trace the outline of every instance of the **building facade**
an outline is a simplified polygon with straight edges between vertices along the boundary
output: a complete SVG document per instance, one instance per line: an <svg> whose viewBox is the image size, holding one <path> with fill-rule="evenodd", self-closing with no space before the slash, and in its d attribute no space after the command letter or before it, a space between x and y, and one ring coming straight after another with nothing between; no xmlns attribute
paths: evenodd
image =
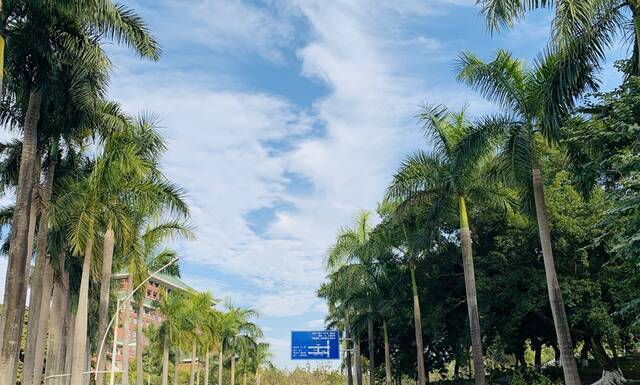
<svg viewBox="0 0 640 385"><path fill-rule="evenodd" d="M160 294L163 289L169 292L176 290L187 292L193 290L178 278L162 274L157 274L146 283L142 318L138 320L137 305L131 300L129 332L129 337L128 344L129 348L126 355L123 342L125 337L124 324L124 319L125 309L123 305L114 323L115 333L111 351L108 355L109 359L112 363L112 368L117 371L122 369L125 358L129 360L135 359L136 333L138 322L142 322L143 329L147 328L151 325L160 325L163 319L161 312L157 308L157 302L160 298ZM119 308L131 289L131 283L128 272L121 272L113 276L118 304ZM115 360L111 359L115 356Z"/></svg>

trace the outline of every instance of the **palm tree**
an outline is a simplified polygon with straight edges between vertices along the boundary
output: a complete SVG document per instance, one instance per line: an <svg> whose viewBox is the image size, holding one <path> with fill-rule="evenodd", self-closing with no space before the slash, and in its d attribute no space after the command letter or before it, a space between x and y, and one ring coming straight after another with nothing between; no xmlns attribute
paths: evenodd
<svg viewBox="0 0 640 385"><path fill-rule="evenodd" d="M366 250L367 244L369 240L369 235L372 229L370 222L371 212L363 211L357 215L355 227L351 228L345 228L341 230L337 237L336 243L331 247L327 261L327 265L328 269L334 269L346 263L361 263L365 269L369 269L372 262L368 257ZM370 367L369 378L370 383L373 384L375 380L374 336L372 310L371 312L372 305L370 301L367 308L369 316L367 318L368 339L370 355L369 362ZM368 295L369 300L373 301L372 295ZM355 358L359 361L359 356Z"/></svg>
<svg viewBox="0 0 640 385"><path fill-rule="evenodd" d="M361 337L368 328L370 319L374 316L370 308L371 301L370 297L371 293L371 278L363 264L358 263L342 264L333 270L328 276L328 282L322 284L317 293L319 297L327 300L329 307L329 314L326 321L328 327L344 329L347 336L353 339L353 347L355 359L355 385L362 385L362 359L360 347L361 343ZM347 354L345 364L347 371L347 379L353 381L351 373L351 355Z"/></svg>
<svg viewBox="0 0 640 385"><path fill-rule="evenodd" d="M271 355L269 348L270 348L269 344L261 342L262 343L258 343L257 347L254 352L252 359L254 370L255 385L261 385L261 371L262 369L271 365L270 359Z"/></svg>
<svg viewBox="0 0 640 385"><path fill-rule="evenodd" d="M163 291L161 294L158 308L164 317L159 329L159 333L163 341L162 370L161 381L161 385L168 385L169 358L170 346L175 346L179 344L183 338L183 336L187 329L186 326L187 320L185 312L186 308L186 296L179 292L169 292ZM177 355L177 351L174 353Z"/></svg>
<svg viewBox="0 0 640 385"><path fill-rule="evenodd" d="M208 331L208 319L211 313L214 302L210 292L204 292L202 293L192 293L187 304L188 324L189 329L186 334L187 340L191 348L191 367L189 379L189 385L195 385L196 369L196 363L198 359L198 349L202 338L205 338Z"/></svg>
<svg viewBox="0 0 640 385"><path fill-rule="evenodd" d="M618 36L633 36L629 40L632 44L633 57L629 60L627 72L633 75L640 75L640 4L636 1L619 0L563 1L552 0L546 1L526 1L516 2L505 0L478 0L486 19L487 25L491 31L496 31L504 27L510 28L519 19L529 12L538 8L550 8L555 7L555 15L552 25L552 45L559 48L568 49L576 59L591 62L595 64L605 62L607 50L615 43Z"/></svg>
<svg viewBox="0 0 640 385"><path fill-rule="evenodd" d="M5 297L0 326L0 385L9 385L15 383L17 357L20 344L16 344L21 335L26 296L25 280L28 260L28 236L30 205L35 170L37 128L40 118L44 88L56 62L74 63L92 61L94 65L103 66L102 56L96 48L101 36L110 36L135 48L140 54L153 59L157 58L159 51L155 42L148 34L141 20L124 7L115 6L110 0L90 2L29 2L25 16L11 24L11 28L4 28L3 33L9 37L7 48L7 72L15 79L14 86L21 88L17 92L29 95L24 116L21 165L16 194L16 203L10 238L9 262L5 284ZM5 3L1 8L4 15L8 14ZM0 46L0 52L4 47L4 34ZM89 30L96 35L87 37ZM38 39L38 44L34 44L33 39ZM2 18L5 22L10 18Z"/></svg>
<svg viewBox="0 0 640 385"><path fill-rule="evenodd" d="M150 272L155 271L168 263L176 257L176 253L169 249L161 249L160 247L162 242L177 234L187 237L191 237L191 232L189 228L179 221L171 221L155 225L151 224L147 224L139 227L140 235L140 245L133 248L138 250L129 270L135 288L149 276ZM144 308L144 290L135 294L137 305L136 352L136 382L138 385L143 384L144 379L143 364L144 342L143 326ZM179 276L179 270L175 268L165 270L165 273L175 276ZM138 262L145 261L142 265ZM194 315L197 310L193 310Z"/></svg>
<svg viewBox="0 0 640 385"><path fill-rule="evenodd" d="M243 345L249 343L249 338L254 341L263 336L262 330L252 320L259 315L255 310L251 309L240 308L228 303L226 305L229 323L224 338L224 343L229 353L231 366L230 371L230 384L235 385L236 367L236 357L238 353Z"/></svg>
<svg viewBox="0 0 640 385"><path fill-rule="evenodd" d="M569 326L555 268L541 172L538 157L538 147L542 141L557 142L559 135L559 126L573 106L573 98L584 90L583 85L574 78L564 78L561 74L564 62L570 60L559 54L548 53L540 58L533 67L526 67L523 62L515 59L506 51L498 51L493 61L487 64L471 53L466 52L461 55L457 65L459 79L501 106L504 114L493 119L483 132L488 136L497 132L503 133L505 139L499 148L495 168L504 175L508 175L521 189L527 203L531 201L528 197L533 196L546 275L549 298L561 356L566 385L579 385L580 381L574 356Z"/></svg>
<svg viewBox="0 0 640 385"><path fill-rule="evenodd" d="M396 173L392 183L387 192L387 199L400 202L400 208L410 205L424 203L425 201L436 202L439 206L452 207L457 203L460 221L460 237L470 329L473 353L475 381L477 385L483 385L485 381L485 372L482 348L482 338L479 320L472 249L472 243L467 210L467 198L480 202L508 204L507 195L497 183L489 183L481 168L483 157L492 149L489 145L491 138L484 134L482 127L474 127L467 118L464 110L454 114L441 106L425 106L419 116L434 148L430 152L419 151L409 156Z"/></svg>

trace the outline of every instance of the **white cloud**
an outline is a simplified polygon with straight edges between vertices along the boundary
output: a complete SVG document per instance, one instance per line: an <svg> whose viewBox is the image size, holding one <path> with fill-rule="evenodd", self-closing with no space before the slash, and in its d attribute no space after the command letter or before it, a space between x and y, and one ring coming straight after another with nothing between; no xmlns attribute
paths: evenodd
<svg viewBox="0 0 640 385"><path fill-rule="evenodd" d="M163 45L177 44L182 47L185 43L196 44L217 51L225 50L226 54L236 55L240 54L255 53L275 61L282 61L281 49L290 43L294 32L290 24L284 18L284 10L277 7L263 7L241 0L187 0L178 2L169 0L161 0L156 2L136 4L134 8L143 12L153 21L153 31L157 33Z"/></svg>
<svg viewBox="0 0 640 385"><path fill-rule="evenodd" d="M325 320L323 319L313 319L315 320L308 321L305 325L306 328L312 329L323 330L325 327Z"/></svg>
<svg viewBox="0 0 640 385"><path fill-rule="evenodd" d="M130 111L149 110L160 113L170 149L164 160L167 176L188 190L198 241L179 244L187 262L198 269L198 275L187 275L186 281L198 289L209 288L217 298L233 297L237 303L255 306L265 317L294 319L318 326L328 308L314 294L323 277L323 258L338 229L351 222L354 212L360 209L373 209L382 196L392 173L405 153L423 145L424 141L413 118L419 104L425 100L462 105L469 93L427 88L419 77L402 75L402 59L394 49L408 39L386 28L380 28L380 15L402 18L412 13L427 14L432 10L413 0L394 2L393 12L389 13L391 4L351 1L290 0L275 11L266 12L241 1L190 1L191 7L162 2L161 22L177 18L163 34L172 34L169 41L184 41L192 38L208 46L235 52L236 48L256 51L274 60L293 32L286 20L296 14L308 23L310 39L297 51L304 76L322 81L329 89L328 94L315 102L310 110L302 110L291 101L263 92L228 91L216 74L202 74L203 64L194 72L163 66L156 70L148 65L134 67L124 58L114 79L112 95ZM275 206L287 201L289 209L275 209L274 218L262 234L255 234L245 216L256 209ZM313 184L313 194L292 194L287 189L290 172L299 175ZM272 151L266 141L290 141L294 147L287 151ZM437 51L440 43L434 38L420 35L417 42ZM208 269L223 273L225 282L213 282L205 278ZM310 135L312 127L323 127L323 135ZM298 320L305 315L316 320ZM285 354L281 339L279 354ZM388 28L394 20L385 20Z"/></svg>

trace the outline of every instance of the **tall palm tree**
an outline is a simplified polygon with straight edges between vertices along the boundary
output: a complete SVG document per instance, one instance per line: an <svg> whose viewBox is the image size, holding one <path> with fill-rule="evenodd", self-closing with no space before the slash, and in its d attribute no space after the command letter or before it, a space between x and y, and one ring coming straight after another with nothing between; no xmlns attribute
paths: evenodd
<svg viewBox="0 0 640 385"><path fill-rule="evenodd" d="M155 271L168 263L175 258L177 254L172 250L161 247L162 242L176 235L182 235L186 237L191 237L191 232L189 228L180 221L168 221L160 224L146 224L139 227L140 235L139 246L133 248L137 250L129 271L132 276L133 287L136 287L148 277L151 271ZM144 290L135 295L137 306L136 351L136 384L143 384L144 380L143 364L144 342L143 326L144 308ZM165 270L165 273L175 276L179 276L179 270L175 268ZM193 309L191 314L197 314L197 310ZM140 261L144 261L141 266Z"/></svg>
<svg viewBox="0 0 640 385"><path fill-rule="evenodd" d="M24 16L3 30L3 36L0 49L4 48L4 34L9 36L7 55L7 73L11 73L22 94L28 94L23 127L23 145L19 178L16 193L16 205L11 229L9 259L5 284L5 297L0 324L0 385L12 385L16 378L16 366L21 332L26 298L25 274L29 257L27 250L29 218L36 150L37 127L40 119L43 95L54 63L62 61L68 63L90 60L102 67L103 62L95 43L102 36L110 36L133 47L143 56L156 59L159 52L157 45L147 32L140 19L127 9L114 5L110 0L101 1L57 2L28 2ZM7 15L6 4L0 5L3 14ZM88 38L87 31L96 34Z"/></svg>
<svg viewBox="0 0 640 385"><path fill-rule="evenodd" d="M163 314L163 320L159 328L159 332L163 341L162 368L161 385L168 385L169 359L170 347L178 345L181 341L187 329L186 304L187 297L183 293L177 292L171 292L163 291L161 293L158 310Z"/></svg>
<svg viewBox="0 0 640 385"><path fill-rule="evenodd" d="M210 315L213 304L213 298L210 292L205 292L201 293L192 293L189 298L187 311L189 320L189 330L187 334L187 340L191 348L191 363L189 379L189 385L194 385L196 376L196 367L198 359L198 348L201 343L201 339L205 338L208 331L208 319Z"/></svg>
<svg viewBox="0 0 640 385"><path fill-rule="evenodd" d="M327 263L328 269L334 269L346 263L361 263L368 270L373 262L368 258L368 254L366 248L372 228L370 221L371 213L363 211L357 215L355 227L351 228L345 228L341 230L337 237L336 243L330 248ZM368 307L367 325L369 349L369 363L370 367L369 378L370 383L373 384L375 380L374 334L372 307L371 301ZM373 302L373 297L369 294L368 299Z"/></svg>
<svg viewBox="0 0 640 385"><path fill-rule="evenodd" d="M252 359L254 370L255 385L261 385L261 374L263 369L271 365L270 358L271 358L270 347L267 343L262 342L258 343L257 347L254 352Z"/></svg>
<svg viewBox="0 0 640 385"><path fill-rule="evenodd" d="M534 202L545 269L549 298L560 351L566 385L580 385L568 321L555 267L542 179L538 156L538 148L543 140L554 144L559 138L559 126L573 106L574 98L584 90L584 83L576 80L584 76L583 72L570 79L563 76L563 63L572 60L559 53L548 53L540 57L533 67L526 67L522 61L514 59L507 51L498 51L493 61L486 63L470 52L461 53L457 66L459 79L481 93L490 100L499 104L504 114L496 118L484 129L485 135L492 135L496 132L503 134L504 140L499 147L498 157L495 161L495 168L512 179L513 183L520 187L526 202Z"/></svg>
<svg viewBox="0 0 640 385"><path fill-rule="evenodd" d="M511 28L515 22L523 17L530 11L540 8L555 8L555 15L552 25L552 46L570 50L576 59L590 61L594 63L603 63L606 59L607 48L615 44L618 36L633 36L627 41L632 44L631 49L633 53L628 65L627 72L633 75L640 75L640 3L634 0L557 1L559 0L538 1L478 0L486 19L487 25L491 31L497 31L504 27Z"/></svg>
<svg viewBox="0 0 640 385"><path fill-rule="evenodd" d="M503 205L508 202L508 196L498 184L489 182L481 167L483 157L492 150L490 139L484 132L481 125L475 128L467 118L464 110L456 113L450 112L443 106L425 106L419 115L421 121L433 147L429 152L419 151L409 156L396 173L387 193L387 199L399 202L401 208L408 205L435 202L439 205L447 208L457 205L460 219L460 235L470 331L473 352L475 384L483 385L485 381L485 372L482 348L482 341L477 300L471 238L466 200L470 197L473 201L492 204L498 203Z"/></svg>
<svg viewBox="0 0 640 385"><path fill-rule="evenodd" d="M226 304L226 306L230 321L229 328L225 337L226 346L228 347L231 365L230 372L230 381L231 385L235 385L236 367L236 358L237 354L241 349L243 345L249 343L250 339L254 341L263 336L262 330L254 323L253 319L257 317L258 313L254 309L237 307L231 304Z"/></svg>

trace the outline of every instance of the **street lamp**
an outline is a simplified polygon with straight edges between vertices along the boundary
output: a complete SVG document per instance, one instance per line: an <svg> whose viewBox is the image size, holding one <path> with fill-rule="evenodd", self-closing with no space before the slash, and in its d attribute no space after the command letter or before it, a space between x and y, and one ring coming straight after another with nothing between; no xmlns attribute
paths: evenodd
<svg viewBox="0 0 640 385"><path fill-rule="evenodd" d="M103 372L99 370L101 365L101 357L104 345L109 331L112 325L120 311L121 306L126 303L132 297L134 293L138 290L157 274L179 260L179 257L175 257L170 261L166 264L151 274L124 298L124 300L117 305L116 310L107 327L99 348L96 362L98 366L95 372L95 378L97 383L97 378L98 374ZM112 376L114 374L110 371ZM139 319L138 322L142 322ZM115 334L113 338L116 338ZM116 359L113 356L112 359Z"/></svg>

